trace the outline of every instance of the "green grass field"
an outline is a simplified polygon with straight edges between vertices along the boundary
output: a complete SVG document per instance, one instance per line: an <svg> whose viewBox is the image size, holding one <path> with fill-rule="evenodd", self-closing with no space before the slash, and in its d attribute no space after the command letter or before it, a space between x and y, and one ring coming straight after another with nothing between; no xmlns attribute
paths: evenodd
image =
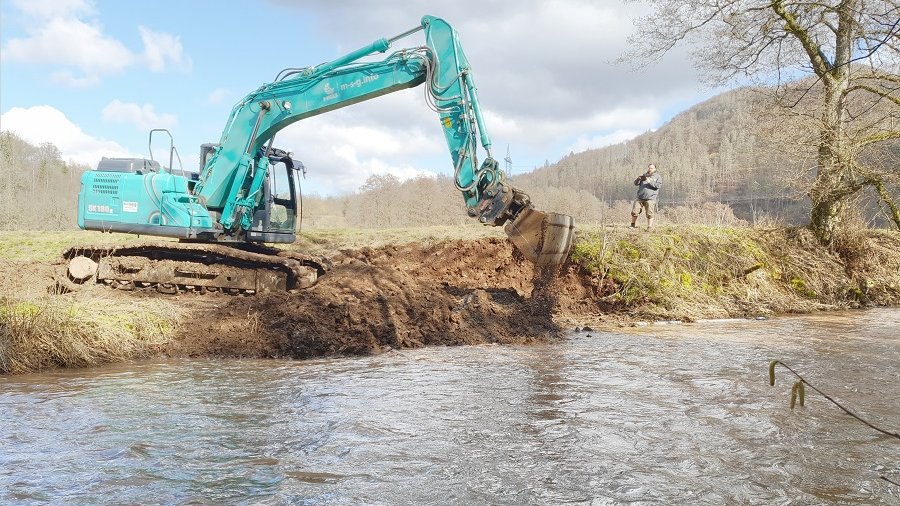
<svg viewBox="0 0 900 506"><path fill-rule="evenodd" d="M504 237L502 228L473 225L463 227L442 226L430 227L381 229L315 229L298 233L296 242L282 247L317 255L329 255L343 249L355 249L363 247L379 247L392 244L425 243L448 240L473 239L484 237ZM69 231L0 231L0 258L12 261L54 261L67 248L80 245L111 245L164 240L157 237L132 235L128 234L73 230Z"/></svg>

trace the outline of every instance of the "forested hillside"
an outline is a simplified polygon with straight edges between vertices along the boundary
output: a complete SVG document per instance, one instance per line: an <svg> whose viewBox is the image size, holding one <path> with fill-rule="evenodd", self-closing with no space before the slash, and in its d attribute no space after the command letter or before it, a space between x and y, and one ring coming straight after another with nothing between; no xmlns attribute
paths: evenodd
<svg viewBox="0 0 900 506"><path fill-rule="evenodd" d="M80 175L89 167L65 162L58 148L51 143L44 143L38 146L31 145L13 133L0 131L0 230L61 230L75 228L77 195L80 187Z"/></svg>
<svg viewBox="0 0 900 506"><path fill-rule="evenodd" d="M616 201L633 199L635 192L632 182L651 163L656 163L664 182L660 195L660 208L695 207L704 203L721 203L731 207L739 218L752 222L763 216L793 223L805 221L808 207L804 200L804 188L795 181L811 163L812 151L799 146L790 153L785 153L775 140L771 122L778 121L764 106L768 98L751 89L740 89L718 95L679 114L656 131L646 133L621 144L568 155L556 163L516 178L514 182L525 188L541 188L546 190L535 192L535 199L546 198L548 205L561 208L576 215L584 214L579 208L592 197L607 207L613 207Z"/></svg>

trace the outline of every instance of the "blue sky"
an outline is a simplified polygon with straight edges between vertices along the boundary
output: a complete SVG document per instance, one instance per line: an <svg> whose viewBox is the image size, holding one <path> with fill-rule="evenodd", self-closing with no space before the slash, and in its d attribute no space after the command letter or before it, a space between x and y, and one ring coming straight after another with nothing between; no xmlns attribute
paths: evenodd
<svg viewBox="0 0 900 506"><path fill-rule="evenodd" d="M298 0L144 2L87 0L1 0L0 11L0 128L16 132L31 142L55 142L66 159L94 165L100 156L147 156L147 137L150 127L170 128L186 168L195 170L200 143L217 141L233 104L286 67L311 65L333 59L378 38L395 35L417 25L423 13L442 16L457 28L472 66L498 159L504 157L509 144L517 173L570 153L621 141L660 125L677 112L713 94L699 84L684 52L675 52L655 66L641 70L609 63L623 51L639 6L619 2L578 0L460 1L437 7L424 0L318 2ZM452 171L437 118L426 106L419 87L296 123L278 135L277 146L293 151L309 168L308 190L328 195L357 189L371 173L392 173L402 177ZM396 42L395 48L422 45L416 36ZM153 149L158 158L168 147L162 140Z"/></svg>

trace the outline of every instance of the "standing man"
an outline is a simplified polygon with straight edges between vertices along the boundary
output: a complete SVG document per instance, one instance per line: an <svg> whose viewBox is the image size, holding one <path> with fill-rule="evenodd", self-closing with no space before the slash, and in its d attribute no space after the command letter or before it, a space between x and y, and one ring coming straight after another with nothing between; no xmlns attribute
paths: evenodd
<svg viewBox="0 0 900 506"><path fill-rule="evenodd" d="M656 171L656 166L652 163L648 165L648 171L634 180L634 185L638 186L637 195L637 199L632 206L631 219L631 227L635 229L638 216L642 211L645 212L648 221L647 230L651 229L657 209L658 194L662 181L661 177Z"/></svg>

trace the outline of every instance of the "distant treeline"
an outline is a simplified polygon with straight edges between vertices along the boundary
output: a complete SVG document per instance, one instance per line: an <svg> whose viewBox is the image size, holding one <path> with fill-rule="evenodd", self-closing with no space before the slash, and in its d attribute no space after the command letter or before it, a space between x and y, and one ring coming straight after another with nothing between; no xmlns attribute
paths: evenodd
<svg viewBox="0 0 900 506"><path fill-rule="evenodd" d="M63 161L60 149L51 143L43 143L36 147L10 132L4 131L0 133L0 230L64 230L76 227L76 208L81 174L90 167Z"/></svg>

